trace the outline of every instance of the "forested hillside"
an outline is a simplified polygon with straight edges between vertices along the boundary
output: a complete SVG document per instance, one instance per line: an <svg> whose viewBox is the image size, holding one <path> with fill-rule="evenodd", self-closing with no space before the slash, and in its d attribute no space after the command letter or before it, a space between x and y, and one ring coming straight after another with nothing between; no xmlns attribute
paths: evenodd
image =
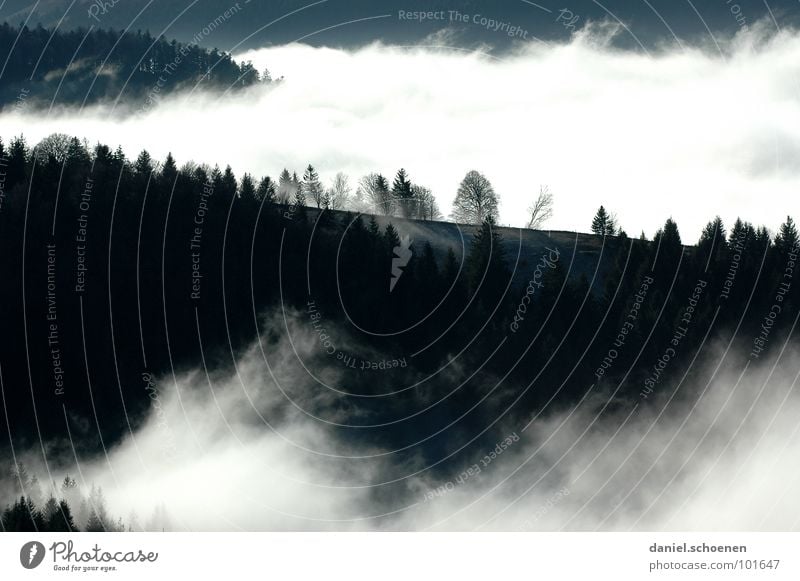
<svg viewBox="0 0 800 581"><path fill-rule="evenodd" d="M113 103L134 104L140 109L152 108L163 96L183 90L201 89L215 91L236 90L269 80L268 73L262 75L248 63L237 63L227 53L153 36L148 32L98 29L53 30L40 27L30 28L26 26L20 28L4 23L0 25L0 53L7 56L0 83L0 107L48 107L52 105L69 105L82 106L103 101Z"/></svg>
<svg viewBox="0 0 800 581"><path fill-rule="evenodd" d="M314 355L302 365L321 374L333 368L342 375L338 394L327 405L381 428L370 430L370 445L402 446L415 436L462 417L468 425L489 425L514 403L506 418L532 417L548 404L561 409L581 399L590 390L608 392L615 407L656 400L687 371L689 363L717 338L757 358L779 347L795 324L799 305L795 271L799 237L791 217L773 234L742 219L727 229L718 218L710 222L696 246L685 248L676 223L669 218L652 241L618 236L570 236L496 228L491 219L465 229L463 253L450 224L388 216L307 208L307 194L318 193L316 182L304 179L290 198L279 181L186 162L181 168L171 156L158 165L145 151L132 158L101 144L89 149L75 138L31 148L19 137L0 147L3 175L0 185L0 319L0 375L3 400L2 433L14 433L14 448L41 447L44 455L88 457L133 431L151 408L150 378L169 378L202 362L208 370L232 369L239 354L260 339L267 357L284 333L296 333ZM406 423L387 420L446 394L448 405L425 408ZM393 387L375 378L385 367L393 368L392 385L413 385L397 392L389 407L381 396ZM441 453L442 441L423 445L422 455ZM333 427L357 443L360 431ZM513 233L539 242L520 246ZM3 442L3 456L10 459L9 442Z"/></svg>

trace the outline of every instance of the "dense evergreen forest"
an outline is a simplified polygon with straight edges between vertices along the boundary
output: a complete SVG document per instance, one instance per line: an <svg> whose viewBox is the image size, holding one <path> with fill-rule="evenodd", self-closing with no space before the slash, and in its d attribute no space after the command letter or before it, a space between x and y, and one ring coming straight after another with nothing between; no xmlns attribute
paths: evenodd
<svg viewBox="0 0 800 581"><path fill-rule="evenodd" d="M29 28L25 26L18 28L3 22L0 26L0 54L9 55L0 75L0 108L48 107L52 104L83 106L103 101L133 103L145 108L152 107L165 95L197 87L207 91L236 90L271 80L268 72L257 72L250 63L239 64L227 53L153 36L148 32L127 32L101 29L51 30L41 27Z"/></svg>
<svg viewBox="0 0 800 581"><path fill-rule="evenodd" d="M282 313L317 344L310 369L336 368L346 374L340 397L332 405L381 428L370 430L370 445L402 446L423 432L460 420L462 426L486 426L536 417L538 411L569 408L591 391L607 392L614 407L657 401L674 385L702 371L689 363L716 341L728 344L754 362L779 348L792 331L798 315L797 230L790 216L773 234L742 219L729 226L712 218L696 245L685 246L676 223L669 218L653 239L631 238L609 226L605 209L594 222L598 246L594 272L574 274L575 253L542 246L536 254L512 256L491 216L480 224L462 256L459 248L437 254L432 240L414 240L400 277L388 284L401 243L399 223L428 217L387 204L388 222L350 210L333 210L311 167L302 181L288 171L278 181L188 162L180 168L172 156L158 164L144 151L134 158L101 144L89 148L78 139L50 139L34 149L18 138L0 144L0 320L0 385L3 401L0 434L14 434L13 442L0 439L0 455L10 463L13 449L37 449L47 457L88 457L135 430L152 406L143 377L169 377L198 365L201 353L208 369L225 370L260 336L267 354L287 330L271 326L269 313ZM2 516L5 530L115 530L126 526L92 511L102 493L49 483L30 495L32 477L15 468L3 476L19 493ZM332 357L326 338L351 347L359 360L381 361L391 376ZM403 423L387 421L441 398L447 406L430 406ZM538 266L531 280L514 279L520 260ZM433 457L450 444L431 439L421 453ZM404 171L395 182L400 192L415 192ZM360 431L341 426L340 435L358 442ZM494 443L500 424L484 436ZM684 389L678 397L690 399L696 395Z"/></svg>

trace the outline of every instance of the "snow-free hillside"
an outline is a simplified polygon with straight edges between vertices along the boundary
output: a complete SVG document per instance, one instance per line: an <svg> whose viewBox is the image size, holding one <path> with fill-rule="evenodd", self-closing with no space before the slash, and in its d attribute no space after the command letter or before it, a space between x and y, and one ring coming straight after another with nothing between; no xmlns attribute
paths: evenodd
<svg viewBox="0 0 800 581"><path fill-rule="evenodd" d="M570 278L579 278L583 274L590 283L594 280L593 288L597 292L602 286L607 270L612 263L610 259L620 240L615 237L606 238L605 247L603 237L591 234L562 231L535 230L498 226L497 230L503 242L503 250L510 268L514 273L514 286L524 286L532 277L543 256L549 255L549 250L557 250L560 264L568 273ZM460 260L469 247L478 226L439 221L424 221L376 215L375 219L382 230L391 222L400 237L409 236L413 247L418 255L426 242L430 243L440 264L450 247ZM352 222L358 215L353 213L336 211L335 214L344 220L349 216ZM308 208L309 220L316 220L319 212L315 209ZM363 215L362 219L366 222L373 216Z"/></svg>

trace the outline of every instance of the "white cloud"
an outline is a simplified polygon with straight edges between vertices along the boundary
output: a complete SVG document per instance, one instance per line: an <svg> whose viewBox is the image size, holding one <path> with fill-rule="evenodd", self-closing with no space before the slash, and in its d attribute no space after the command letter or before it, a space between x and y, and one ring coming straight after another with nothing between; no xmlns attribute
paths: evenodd
<svg viewBox="0 0 800 581"><path fill-rule="evenodd" d="M303 324L302 316L290 315L287 328L294 338L265 344L263 353L255 344L237 360L237 372L197 370L177 378L163 377L159 384L160 397L144 425L103 457L81 459L81 478L103 486L112 513L125 517L135 510L143 524L157 505L165 504L174 528L194 530L474 530L790 530L798 526L798 437L798 352L775 343L773 357L753 365L741 376L741 354L708 344L689 384L683 384L674 399L666 386L661 398L634 409L632 402L600 413L609 393L596 393L574 410L544 414L525 431L522 424L506 425L502 436L518 436L487 461L496 444L474 444L453 456L447 473L433 467L444 449L459 446L483 427L473 423L460 424L440 434L423 462L415 445L410 456L374 445L376 430L361 430L349 437L299 410L289 399L318 416L356 424L359 417L343 412L349 407L300 368L294 353L318 374L326 369L330 386L341 386L343 378L333 373L314 336ZM276 316L264 323L271 329L281 328L283 319ZM410 430L422 439L427 429L423 423ZM702 394L696 405L683 394ZM281 388L265 366L264 354Z"/></svg>
<svg viewBox="0 0 800 581"><path fill-rule="evenodd" d="M56 130L122 145L132 152L145 147L160 158L170 150L180 159L233 165L235 170L275 176L285 165L300 172L309 161L329 180L340 169L356 177L372 170L392 174L403 165L415 180L432 188L446 211L465 171L476 168L488 175L502 196L501 222L523 226L525 209L540 184L549 184L557 199L556 213L549 225L552 229L586 230L596 207L602 203L616 212L622 225L633 235L643 229L650 235L671 215L677 220L687 242L695 241L703 224L719 212L729 224L738 215L775 229L790 210L796 192L800 105L797 80L800 58L800 36L795 30L769 35L758 25L720 42L725 54L716 54L716 48L669 48L648 56L609 48L608 30L577 35L570 44L545 46L537 43L503 59L455 50L405 49L376 45L352 51L293 45L265 49L239 55L286 78L281 87L213 100L202 96L168 100L144 116L124 119L104 108L88 110L79 116L69 112L27 116L5 115L2 120L4 134L24 132L32 142Z"/></svg>

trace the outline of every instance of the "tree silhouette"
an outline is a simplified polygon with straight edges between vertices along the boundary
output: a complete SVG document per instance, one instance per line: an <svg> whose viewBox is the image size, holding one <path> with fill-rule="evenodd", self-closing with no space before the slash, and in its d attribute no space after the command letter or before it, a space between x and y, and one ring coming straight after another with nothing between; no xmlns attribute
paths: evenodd
<svg viewBox="0 0 800 581"><path fill-rule="evenodd" d="M795 223L791 216L787 216L786 221L780 226L779 231L775 238L775 246L779 254L784 257L791 253L796 253L798 245L798 232Z"/></svg>
<svg viewBox="0 0 800 581"><path fill-rule="evenodd" d="M386 215L392 215L395 207L395 201L389 188L387 180L383 175L375 173L370 173L360 180L359 184L371 206L372 211Z"/></svg>
<svg viewBox="0 0 800 581"><path fill-rule="evenodd" d="M529 219L527 227L531 229L540 229L543 224L553 216L553 197L547 186L542 186L536 199L528 209Z"/></svg>
<svg viewBox="0 0 800 581"><path fill-rule="evenodd" d="M108 516L104 496L101 489L93 485L87 500L89 515L85 528L86 532L104 532L113 530L113 527Z"/></svg>
<svg viewBox="0 0 800 581"><path fill-rule="evenodd" d="M305 199L315 204L317 208L323 207L324 196L325 192L323 187L320 181L319 176L313 166L309 164L306 169L301 187Z"/></svg>
<svg viewBox="0 0 800 581"><path fill-rule="evenodd" d="M348 177L343 172L338 172L333 179L332 185L328 192L329 206L331 210L338 210L343 209L348 206L350 200L351 190Z"/></svg>
<svg viewBox="0 0 800 581"><path fill-rule="evenodd" d="M415 184L412 187L412 198L414 202L413 210L415 214L411 217L421 220L440 220L442 217L438 204L432 192L429 188Z"/></svg>
<svg viewBox="0 0 800 581"><path fill-rule="evenodd" d="M260 76L250 63L237 63L227 53L153 37L149 33L93 29L53 30L23 26L15 27L3 22L0 26L0 46L8 57L0 90L0 108L14 104L24 89L26 106L46 108L51 105L92 104L105 100L137 103L145 110L155 106L164 96L197 86L210 91L234 91L263 82L271 82L270 78ZM29 55L37 55L32 61Z"/></svg>
<svg viewBox="0 0 800 581"><path fill-rule="evenodd" d="M488 220L497 222L499 200L489 180L479 172L473 170L467 173L459 187L453 204L452 217L456 222L475 224L480 224Z"/></svg>
<svg viewBox="0 0 800 581"><path fill-rule="evenodd" d="M38 532L44 530L44 520L42 514L36 507L31 499L21 495L18 500L10 507L6 508L2 516L3 529L12 532Z"/></svg>
<svg viewBox="0 0 800 581"><path fill-rule="evenodd" d="M75 532L78 530L74 522L74 519L70 507L66 501L62 500L56 503L55 499L51 497L48 501L45 510L45 517L44 530L48 532Z"/></svg>
<svg viewBox="0 0 800 581"><path fill-rule="evenodd" d="M591 227L591 231L595 234L602 236L613 236L616 232L616 221L615 217L607 212L603 205L601 205L592 221Z"/></svg>
<svg viewBox="0 0 800 581"><path fill-rule="evenodd" d="M260 202L262 201L266 204L277 203L276 185L269 176L262 178L256 191L256 199Z"/></svg>
<svg viewBox="0 0 800 581"><path fill-rule="evenodd" d="M298 191L292 178L292 176L286 168L284 168L279 177L279 184L277 190L277 199L278 203L284 205L288 204L295 199L295 197Z"/></svg>
<svg viewBox="0 0 800 581"><path fill-rule="evenodd" d="M242 178L241 183L239 189L239 196L246 199L255 200L256 198L256 188L251 175L247 173L245 173Z"/></svg>
<svg viewBox="0 0 800 581"><path fill-rule="evenodd" d="M396 202L400 209L401 215L405 217L413 217L415 211L413 203L413 192L412 185L408 177L405 169L401 168L397 173L392 186L392 194Z"/></svg>

